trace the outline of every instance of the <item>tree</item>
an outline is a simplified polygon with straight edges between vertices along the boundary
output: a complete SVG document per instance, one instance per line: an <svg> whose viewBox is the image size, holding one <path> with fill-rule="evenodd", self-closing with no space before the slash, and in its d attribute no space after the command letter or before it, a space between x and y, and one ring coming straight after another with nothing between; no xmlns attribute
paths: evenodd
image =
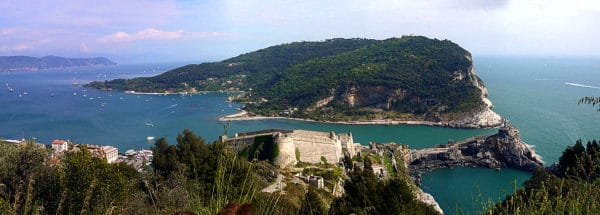
<svg viewBox="0 0 600 215"><path fill-rule="evenodd" d="M169 146L165 138L160 138L156 140L154 147L151 148L153 152L153 160L152 162L155 172L165 177L172 173L171 172L175 171L178 163L179 163L178 159L177 150L176 146L170 145Z"/></svg>
<svg viewBox="0 0 600 215"><path fill-rule="evenodd" d="M593 143L587 144L593 147L587 150L583 145L581 140L577 140L575 145L567 147L559 159L559 171L562 177L566 177L566 176L579 178L580 179L587 180L591 180L596 171L596 167L592 156L596 156L598 155L589 154L589 152L594 153Z"/></svg>
<svg viewBox="0 0 600 215"><path fill-rule="evenodd" d="M108 164L106 160L94 157L86 147L82 147L80 152L69 153L64 160L64 190L60 194L64 192L66 197L62 208L57 208L57 213L64 214L94 214L105 213L113 206L121 204L125 198L129 197L133 185L129 182L134 178L128 178L137 175L132 167L125 165Z"/></svg>
<svg viewBox="0 0 600 215"><path fill-rule="evenodd" d="M414 195L407 181L398 177L394 177L388 180L379 180L371 169L365 168L364 171L359 171L355 174L350 176L350 179L345 182L344 187L345 193L342 197L334 200L328 214L438 214L433 208L417 200Z"/></svg>
<svg viewBox="0 0 600 215"><path fill-rule="evenodd" d="M314 186L308 186L308 191L303 201L299 211L298 214L305 215L310 215L325 214L326 210L325 205L324 207L323 202L319 196L316 192L316 188L312 187Z"/></svg>
<svg viewBox="0 0 600 215"><path fill-rule="evenodd" d="M589 97L584 97L579 100L578 104L590 104L595 107L598 104L600 104L600 97L591 97L587 96ZM597 111L600 111L600 107L599 107Z"/></svg>
<svg viewBox="0 0 600 215"><path fill-rule="evenodd" d="M600 176L600 163L597 158L597 150L598 146L596 141L588 142L586 149L580 139L572 146L568 146L559 159L558 172L551 172L547 169L541 168L535 171L531 178L523 183L523 188L517 190L503 201L497 204L488 212L491 214L593 214L600 209L600 184L598 180Z"/></svg>
<svg viewBox="0 0 600 215"><path fill-rule="evenodd" d="M199 179L206 181L211 181L213 177L211 176L215 173L212 173L215 168L214 162L216 157L211 157L210 153L203 138L195 135L192 131L188 129L184 129L182 133L178 134L176 139L177 141L177 152L179 159L179 161L187 166L187 173L190 178Z"/></svg>

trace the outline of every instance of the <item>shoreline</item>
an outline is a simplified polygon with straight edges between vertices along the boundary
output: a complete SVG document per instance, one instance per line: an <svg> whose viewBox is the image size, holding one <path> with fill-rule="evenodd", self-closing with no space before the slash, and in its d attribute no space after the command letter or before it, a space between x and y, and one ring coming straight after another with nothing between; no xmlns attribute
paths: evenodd
<svg viewBox="0 0 600 215"><path fill-rule="evenodd" d="M427 126L442 127L462 129L482 129L495 128L501 125L489 126L480 126L476 127L470 126L454 126L455 124L448 122L415 121L383 120L352 121L321 121L310 119L276 116L278 117L260 116L249 116L249 112L242 110L240 112L220 117L217 121L223 122L240 121L263 120L291 120L304 122L308 122L328 124L349 125L422 125Z"/></svg>
<svg viewBox="0 0 600 215"><path fill-rule="evenodd" d="M243 93L246 91L206 91L186 92L169 92L157 93L147 92L127 91L122 91L127 94L142 95L194 95L210 93L224 93L222 94L229 93Z"/></svg>

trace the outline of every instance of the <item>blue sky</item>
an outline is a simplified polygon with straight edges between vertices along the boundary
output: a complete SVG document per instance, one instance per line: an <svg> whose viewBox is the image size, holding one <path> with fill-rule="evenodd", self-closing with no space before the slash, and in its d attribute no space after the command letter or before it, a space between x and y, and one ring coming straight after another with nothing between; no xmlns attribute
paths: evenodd
<svg viewBox="0 0 600 215"><path fill-rule="evenodd" d="M106 56L121 63L178 61L210 61L219 60L269 46L296 41L312 41L338 37L351 38L355 37L381 39L411 34L452 40L476 55L505 55L600 56L600 1L571 0L567 1L537 0L504 1L488 0L363 1L343 0L309 0L293 1L239 0L203 1L181 0L128 0L82 1L58 0L49 1L3 0L0 4L0 55L30 55L34 56L55 55L74 57Z"/></svg>

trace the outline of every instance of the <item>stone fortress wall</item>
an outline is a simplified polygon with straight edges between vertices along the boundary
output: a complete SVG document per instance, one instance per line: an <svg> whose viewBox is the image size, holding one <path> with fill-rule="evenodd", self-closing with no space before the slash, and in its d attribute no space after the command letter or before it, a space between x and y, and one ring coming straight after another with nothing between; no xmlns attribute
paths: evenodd
<svg viewBox="0 0 600 215"><path fill-rule="evenodd" d="M279 154L274 163L283 168L287 166L293 165L300 161L310 163L318 163L322 162L321 157L324 157L328 163L336 163L341 161L345 153L352 157L356 155L357 148L361 145L353 142L353 138L351 133L335 134L335 132L325 132L302 130L292 130L270 129L260 131L241 133L236 134L231 139L226 136L221 137L221 140L230 143L243 143L243 145L252 144L254 141L254 137L269 135L273 137L274 141L279 146ZM299 159L296 158L296 149L299 153Z"/></svg>

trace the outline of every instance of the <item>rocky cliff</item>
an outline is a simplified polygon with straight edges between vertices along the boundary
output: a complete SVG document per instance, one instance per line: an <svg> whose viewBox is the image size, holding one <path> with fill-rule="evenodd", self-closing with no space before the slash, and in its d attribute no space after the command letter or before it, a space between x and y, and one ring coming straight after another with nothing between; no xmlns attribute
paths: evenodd
<svg viewBox="0 0 600 215"><path fill-rule="evenodd" d="M508 125L503 125L499 130L497 134L472 138L458 142L451 142L447 144L438 146L434 148L415 150L405 156L405 161L410 172L417 172L439 168L462 166L476 166L494 168L510 167L530 171L532 171L542 166L543 162L540 156L536 154L532 147L520 139L519 131L514 126Z"/></svg>

